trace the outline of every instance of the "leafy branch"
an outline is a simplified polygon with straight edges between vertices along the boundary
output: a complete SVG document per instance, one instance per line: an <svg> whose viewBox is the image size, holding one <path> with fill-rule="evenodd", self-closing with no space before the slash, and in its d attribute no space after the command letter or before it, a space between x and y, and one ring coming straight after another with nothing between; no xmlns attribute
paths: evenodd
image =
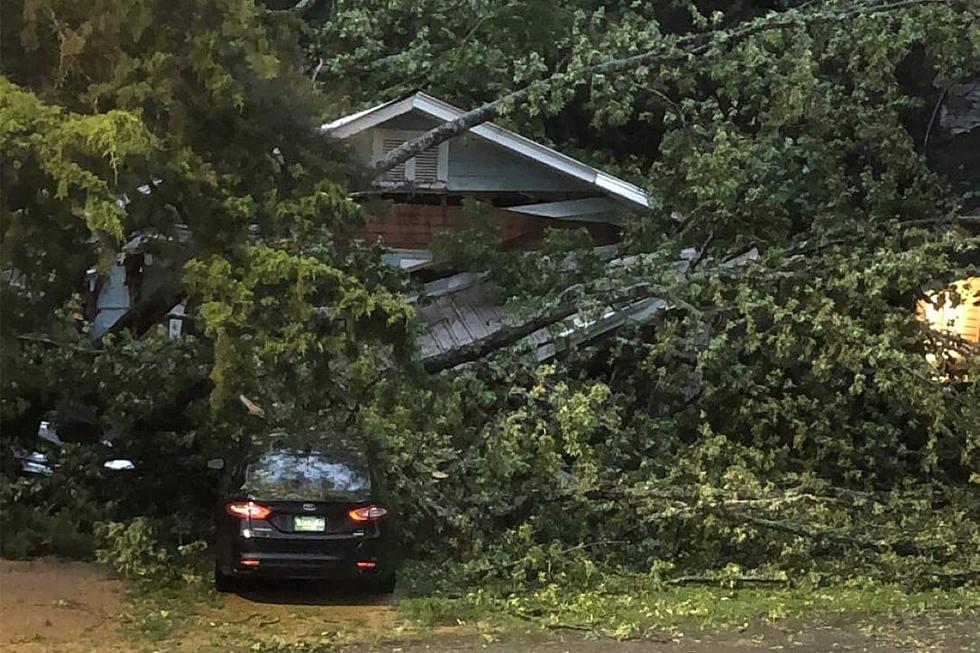
<svg viewBox="0 0 980 653"><path fill-rule="evenodd" d="M730 46L760 33L831 22L844 22L859 17L894 13L917 6L934 5L960 5L960 0L902 0L873 4L857 2L837 10L806 13L795 9L748 21L735 27L687 34L678 38L666 38L657 48L638 54L555 73L495 99L452 120L441 124L392 150L374 165L374 175L381 175L415 156L492 119L507 106L512 106L561 81L578 80L590 75L603 74L617 74L653 64L683 63L707 54L715 47Z"/></svg>

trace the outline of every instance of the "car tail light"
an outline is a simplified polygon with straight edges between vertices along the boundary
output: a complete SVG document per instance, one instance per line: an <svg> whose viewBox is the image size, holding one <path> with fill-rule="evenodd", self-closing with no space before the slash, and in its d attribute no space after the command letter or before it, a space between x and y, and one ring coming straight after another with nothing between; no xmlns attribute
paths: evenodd
<svg viewBox="0 0 980 653"><path fill-rule="evenodd" d="M380 506L372 505L350 510L348 514L350 519L356 522L360 522L377 521L386 515L388 511Z"/></svg>
<svg viewBox="0 0 980 653"><path fill-rule="evenodd" d="M374 569L378 566L376 561L357 561L355 566L359 569L366 570Z"/></svg>
<svg viewBox="0 0 980 653"><path fill-rule="evenodd" d="M226 509L227 514L242 519L250 518L253 519L264 519L271 514L271 510L267 507L251 501L245 501L243 502L232 502L227 504Z"/></svg>
<svg viewBox="0 0 980 653"><path fill-rule="evenodd" d="M241 565L245 567L258 567L262 561L254 559L241 559Z"/></svg>

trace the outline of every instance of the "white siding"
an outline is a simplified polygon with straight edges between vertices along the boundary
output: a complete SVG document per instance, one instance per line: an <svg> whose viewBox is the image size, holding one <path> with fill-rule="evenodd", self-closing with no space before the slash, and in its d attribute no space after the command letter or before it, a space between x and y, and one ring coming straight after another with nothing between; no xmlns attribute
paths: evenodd
<svg viewBox="0 0 980 653"><path fill-rule="evenodd" d="M512 153L483 139L468 135L452 139L448 144L448 160L444 165L447 170L439 170L435 149L415 159L415 175L418 182L426 183L433 173L433 167L437 168L435 178L446 178L446 189L455 192L572 192L576 191L595 192L594 187ZM393 132L402 135L419 135L441 123L416 111L393 118L378 126L352 136L349 140L355 160L367 165L377 159L378 153L374 141L376 131ZM401 166L384 177L389 183L396 178L404 179L407 173Z"/></svg>
<svg viewBox="0 0 980 653"><path fill-rule="evenodd" d="M465 135L450 141L448 189L459 191L594 191L591 186L506 151L484 140Z"/></svg>
<svg viewBox="0 0 980 653"><path fill-rule="evenodd" d="M920 302L919 310L922 317L936 330L956 334L971 342L980 342L980 305L980 277L973 277L954 284L962 301L954 307L949 299L942 305L937 307L930 303L925 301Z"/></svg>

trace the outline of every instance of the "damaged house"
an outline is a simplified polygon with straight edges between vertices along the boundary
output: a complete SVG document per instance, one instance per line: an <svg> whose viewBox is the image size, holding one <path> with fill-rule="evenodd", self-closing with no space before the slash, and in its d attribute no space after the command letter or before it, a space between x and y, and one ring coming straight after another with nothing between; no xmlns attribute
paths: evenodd
<svg viewBox="0 0 980 653"><path fill-rule="evenodd" d="M628 298L584 317L573 307L562 309L542 324L514 314L485 274L435 269L431 245L437 234L464 226L463 200L479 200L486 205L503 249L533 251L539 247L547 229L586 229L611 270L644 264L635 257L617 259L616 248L624 217L652 209L644 189L492 123L483 123L424 152L358 187L353 195L366 203L368 220L354 236L385 248L384 261L405 271L422 285L414 300L423 329L418 342L422 362L432 371L450 368L516 341L528 346L538 360L547 360L566 347L591 340L632 321L645 321L667 308L663 300L649 296ZM465 111L424 93L417 92L323 124L321 131L348 149L352 160L368 169L393 150L434 127L462 116ZM150 236L140 235L131 240L107 274L91 273L88 284L89 314L93 337L124 325L140 298L157 291L154 277L166 264L143 252ZM980 133L976 84L948 94L942 108L935 141L948 148L953 142L973 142ZM973 302L966 302L963 308L919 305L920 316L939 330L951 331L970 342L980 341ZM153 321L168 321L171 335L179 335L186 304L181 297L167 298L168 313L151 316ZM723 268L739 266L757 258L758 252L752 249L720 263ZM691 248L672 267L683 276L700 255ZM975 293L976 279L962 290Z"/></svg>
<svg viewBox="0 0 980 653"><path fill-rule="evenodd" d="M414 262L432 259L428 249L434 234L460 225L462 199L475 198L489 203L505 249L535 249L547 228L587 228L597 244L615 243L619 238L619 225L625 214L646 211L650 202L641 188L491 123L484 123L457 137L449 140L396 167L371 182L371 188L359 194L383 197L392 201L390 210L372 217L360 235L371 242L379 239L410 268ZM323 125L322 132L346 142L355 161L370 167L391 151L436 126L464 115L464 111L419 91L400 100L389 102Z"/></svg>
<svg viewBox="0 0 980 653"><path fill-rule="evenodd" d="M463 200L476 198L487 205L503 249L532 250L538 248L547 229L587 229L601 256L613 259L623 217L649 210L651 204L644 189L496 125L486 122L399 165L375 179L357 196L389 200L382 209L372 209L367 225L357 235L369 243L380 242L387 250L384 260L428 281L415 299L417 314L425 327L419 341L420 356L432 371L453 366L453 352L475 345L511 327L512 315L485 274L461 273L440 278L431 268L431 244L436 234L463 226ZM330 136L344 142L355 161L368 168L384 158L389 152L438 125L461 117L465 111L424 93L418 92L327 123L321 129ZM576 322L569 314L563 327L533 329L515 336L533 347L540 361L557 353L555 338L575 334L592 337L649 308L650 300L600 318L600 324Z"/></svg>
<svg viewBox="0 0 980 653"><path fill-rule="evenodd" d="M383 199L370 204L368 223L354 235L371 244L380 242L385 249L384 261L429 282L415 299L418 315L426 327L418 345L425 361L499 332L508 322L508 312L485 275L466 273L444 276L432 270L431 242L436 235L463 225L463 200L476 198L486 205L505 249L534 250L539 246L547 229L586 229L607 258L612 258L624 216L649 210L650 203L643 189L499 126L487 122L394 168L355 193L360 200ZM320 127L324 134L343 143L354 161L368 167L393 149L437 125L464 114L462 110L426 94L419 92L336 120ZM152 292L163 263L142 251L153 236L140 235L129 241L108 273L100 274L93 270L88 280L89 318L94 339L123 324L140 297ZM185 303L176 299L169 312L156 318L168 321L171 335L179 335ZM548 353L551 337L542 331L531 337Z"/></svg>

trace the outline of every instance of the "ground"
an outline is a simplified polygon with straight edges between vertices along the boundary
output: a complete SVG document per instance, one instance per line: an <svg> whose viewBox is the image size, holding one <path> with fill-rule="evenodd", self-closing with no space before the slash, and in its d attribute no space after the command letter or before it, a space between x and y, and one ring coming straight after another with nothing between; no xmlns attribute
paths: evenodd
<svg viewBox="0 0 980 653"><path fill-rule="evenodd" d="M910 618L893 616L875 625L842 617L834 621L808 625L797 620L760 621L712 631L670 629L670 635L623 642L558 626L550 629L519 623L504 627L481 622L426 628L406 616L396 600L382 600L300 584L248 589L239 595L219 596L204 591L136 594L97 565L46 559L25 562L0 561L0 650L22 653L80 653L94 650L133 653L156 651L203 653L223 651L302 653L337 651L349 653L439 653L462 652L505 653L725 653L771 651L795 651L806 653L871 650L881 653L927 650L976 653L980 635L980 606L948 612L919 614Z"/></svg>

